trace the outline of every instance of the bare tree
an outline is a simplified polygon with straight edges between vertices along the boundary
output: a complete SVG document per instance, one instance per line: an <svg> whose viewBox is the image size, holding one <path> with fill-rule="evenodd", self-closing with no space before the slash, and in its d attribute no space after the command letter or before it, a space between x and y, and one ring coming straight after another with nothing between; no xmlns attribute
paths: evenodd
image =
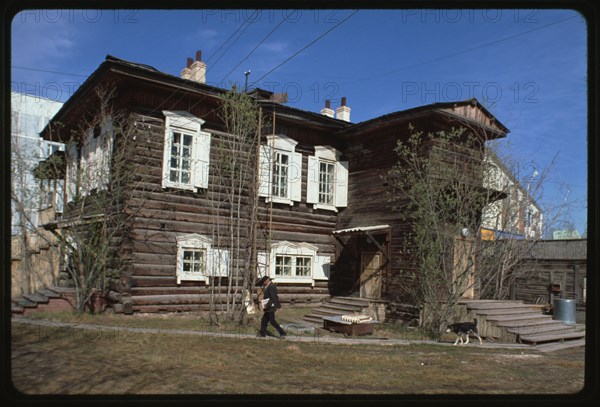
<svg viewBox="0 0 600 407"><path fill-rule="evenodd" d="M424 134L409 126L411 134L407 141L399 141L396 150L399 160L387 175L393 190L389 198L392 208L399 211L410 227L410 231L404 240L404 247L400 264L401 272L395 277L397 285L410 300L427 308L429 314L424 325L436 336L458 301L473 286L472 278L475 267L474 253L477 243L471 235L478 230L481 210L492 198L489 192L483 188L482 155L481 141L463 128Z"/></svg>
<svg viewBox="0 0 600 407"><path fill-rule="evenodd" d="M523 259L530 256L535 245L542 237L541 227L543 208L529 218L531 207L543 192L543 185L549 180L552 165L544 168L535 166L528 177L514 177L508 167L498 172L491 171L489 161L484 159L485 129L465 127L425 135L410 126L410 137L405 141L399 141L396 150L399 160L387 175L393 190L389 198L392 209L398 210L410 226L410 232L406 236L399 266L401 272L394 277L401 294L428 309L421 323L436 336L451 316L459 300L464 297L474 298L476 290L480 298L509 299L514 281L528 271L518 267ZM482 236L482 222L489 221L492 217L492 228L504 233ZM543 221L546 228L554 220L546 217Z"/></svg>
<svg viewBox="0 0 600 407"><path fill-rule="evenodd" d="M83 120L67 142L66 159L67 187L70 202L65 207L63 218L48 225L57 238L59 248L65 260L64 267L75 290L76 310L81 313L87 310L94 311L94 294L99 297L107 291L109 279L118 279L127 262L123 252L129 226L141 207L139 200L145 184L145 175L134 169L136 162L143 159L138 148L140 132L130 118L112 108L113 93L100 88L96 90L97 109L88 120Z"/></svg>
<svg viewBox="0 0 600 407"><path fill-rule="evenodd" d="M210 185L209 192L214 211L213 224L213 241L219 246L226 249L229 254L229 275L224 302L220 292L216 290L215 282L221 282L220 278L211 278L210 313L212 323L218 323L219 312L223 311L227 319L242 323L245 319L248 309L252 309L252 298L253 284L256 278L256 251L258 202L257 189L257 147L260 141L259 134L260 118L259 108L255 100L246 94L238 92L235 87L223 96L220 114L224 124L225 133L218 136L214 143L214 163L213 180ZM225 260L222 256L218 256L221 262ZM215 262L215 267L221 266Z"/></svg>

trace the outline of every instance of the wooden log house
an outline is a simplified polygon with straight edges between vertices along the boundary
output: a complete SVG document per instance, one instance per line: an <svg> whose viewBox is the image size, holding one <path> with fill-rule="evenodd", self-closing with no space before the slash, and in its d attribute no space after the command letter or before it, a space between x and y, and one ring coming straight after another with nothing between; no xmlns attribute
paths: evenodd
<svg viewBox="0 0 600 407"><path fill-rule="evenodd" d="M275 279L283 302L314 303L334 295L352 295L379 300L391 299L395 287L389 283L393 274L398 272L401 238L410 225L388 206L386 193L390 188L382 178L398 160L394 148L398 140L409 136L409 123L426 132L465 126L482 130L482 139L503 138L509 131L475 99L458 102L437 103L392 113L356 124L349 122L350 109L343 100L335 115L329 104L319 113L305 111L274 101L272 93L258 89L248 93L257 100L265 117L271 117L270 127L262 130L260 151L255 154L260 165L257 189L260 230L257 244L258 275L267 274ZM85 117L95 114L94 89L100 86L113 90L115 108L126 112L140 132L136 142L136 171L147 175L144 198L138 197L138 212L120 252L128 261L117 282L111 286L110 299L116 311L125 313L171 311L207 310L209 296L229 289L234 256L241 256L213 235L215 222L226 222L230 214L226 208L214 209L214 196L220 192L210 186L215 182L223 140L228 137L219 113L222 96L226 90L207 85L204 79L206 69L199 52L195 61L189 60L180 77L161 72L149 66L108 56L65 104L42 133L44 138L66 142L70 131L77 128ZM69 169L81 164L91 149L85 150L87 136L81 135L79 142L68 146L66 202L71 201L79 187ZM185 146L191 146L193 158L190 172L176 163L185 160ZM244 200L255 191L245 184ZM65 210L65 218L55 223L58 228L69 216ZM203 266L195 266L198 256L202 257ZM61 131L50 131L60 122Z"/></svg>

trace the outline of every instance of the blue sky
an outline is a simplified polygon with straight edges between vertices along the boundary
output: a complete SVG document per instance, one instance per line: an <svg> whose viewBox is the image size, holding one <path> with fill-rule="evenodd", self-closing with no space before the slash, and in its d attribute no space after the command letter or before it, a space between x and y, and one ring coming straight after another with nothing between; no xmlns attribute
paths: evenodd
<svg viewBox="0 0 600 407"><path fill-rule="evenodd" d="M12 90L63 101L98 67L107 54L152 66L177 76L187 60L200 50L208 67L206 83L229 88L232 81L244 84L244 71L250 70L249 82L253 85L278 92L287 91L290 106L317 112L323 107L325 99L331 99L333 108L338 107L341 96L346 96L355 123L388 113L430 103L463 100L475 97L512 131L500 148L518 159L523 177L535 166L541 170L557 159L548 179L543 184L542 205L555 208L567 200L569 208L559 218L573 223L581 234L587 227L587 27L584 19L574 10L358 10L278 10L32 10L18 14L12 22ZM323 34L325 35L274 71L270 71ZM247 55L262 41L261 45L246 59Z"/></svg>

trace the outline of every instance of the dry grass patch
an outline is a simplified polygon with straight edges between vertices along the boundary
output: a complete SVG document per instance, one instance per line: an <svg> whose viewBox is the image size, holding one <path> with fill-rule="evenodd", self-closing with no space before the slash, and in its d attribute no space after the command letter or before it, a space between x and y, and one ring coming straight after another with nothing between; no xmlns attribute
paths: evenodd
<svg viewBox="0 0 600 407"><path fill-rule="evenodd" d="M13 384L22 392L29 394L259 394L267 393L308 394L541 394L571 393L580 390L583 385L584 352L580 348L557 353L539 354L533 351L488 349L467 346L461 347L426 345L383 346L339 345L287 341L213 337L196 335L149 334L114 330L104 335L94 335L89 331L81 329L54 328L13 324L12 357ZM265 355L272 361L268 374L257 374L265 370Z"/></svg>

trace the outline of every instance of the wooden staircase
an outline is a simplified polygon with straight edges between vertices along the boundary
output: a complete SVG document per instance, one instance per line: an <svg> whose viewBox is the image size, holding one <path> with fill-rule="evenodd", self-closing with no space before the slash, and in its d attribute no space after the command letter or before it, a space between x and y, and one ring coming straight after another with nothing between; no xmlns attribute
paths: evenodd
<svg viewBox="0 0 600 407"><path fill-rule="evenodd" d="M12 315L25 315L29 313L38 311L63 310L72 310L73 308L71 303L67 298L69 294L72 294L73 289L61 287L45 287L32 294L27 294L18 299L11 301L11 311Z"/></svg>
<svg viewBox="0 0 600 407"><path fill-rule="evenodd" d="M554 320L552 316L543 314L540 306L525 304L521 301L465 300L458 303L466 308L468 319L477 318L479 332L482 337L492 338L505 342L515 342L533 345L570 342L574 345L584 346L585 330L578 330L575 325L570 325L558 320Z"/></svg>
<svg viewBox="0 0 600 407"><path fill-rule="evenodd" d="M387 305L387 301L365 299L365 298L346 296L348 297L339 296L332 297L329 301L323 303L309 314L303 317L304 322L312 326L319 327L323 327L323 317L338 315L353 314L363 314L371 316L372 318L383 322L385 315L385 309Z"/></svg>

